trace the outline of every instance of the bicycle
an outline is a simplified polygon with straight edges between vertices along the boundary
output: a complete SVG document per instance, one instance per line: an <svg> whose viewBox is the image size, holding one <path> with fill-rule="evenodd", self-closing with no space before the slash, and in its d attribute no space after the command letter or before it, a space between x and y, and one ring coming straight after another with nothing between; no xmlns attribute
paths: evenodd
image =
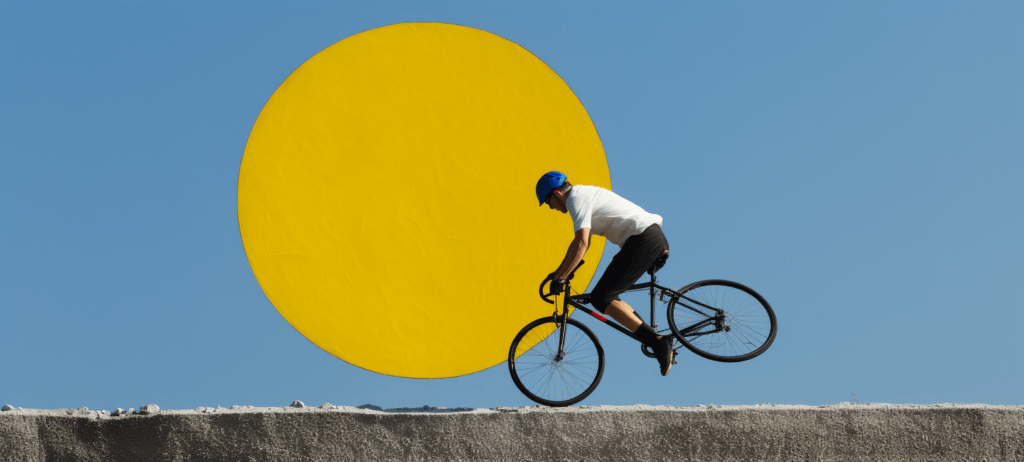
<svg viewBox="0 0 1024 462"><path fill-rule="evenodd" d="M667 261L667 255L659 259L647 272L651 278L650 282L634 284L626 292L648 290L650 295L651 326L655 328L655 302L659 299L668 305L667 316L669 328L657 332L666 336L670 330L673 337L673 351L683 347L704 358L722 362L737 362L751 359L765 352L773 342L777 331L775 314L766 300L753 290L739 283L723 280L709 280L694 282L676 291L657 284L656 272ZM584 305L590 302L590 294L570 295L571 281L576 271L585 262L581 261L570 274L565 285L561 313L556 303L548 298L554 293L544 293L544 286L552 279L549 275L540 285L540 297L549 304L556 304L554 314L531 322L518 333L510 347L508 361L509 371L516 386L530 399L540 404L557 407L572 405L586 398L596 389L604 373L604 351L595 334L578 320L570 318L569 305L583 311L616 330L638 341L634 333ZM641 349L646 356L654 358L655 352L641 343Z"/></svg>

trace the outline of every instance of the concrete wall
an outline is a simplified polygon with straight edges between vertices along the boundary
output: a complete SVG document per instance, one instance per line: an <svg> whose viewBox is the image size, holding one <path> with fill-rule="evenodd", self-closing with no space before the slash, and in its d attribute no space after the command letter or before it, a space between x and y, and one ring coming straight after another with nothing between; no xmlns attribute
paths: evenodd
<svg viewBox="0 0 1024 462"><path fill-rule="evenodd" d="M432 413L386 412L348 408L248 408L189 411L162 411L147 415L131 414L118 416L92 411L66 410L11 410L0 413L0 460L22 461L267 460L738 460L1024 460L1024 406L843 404L831 406L702 406L687 408L655 406L481 409L465 412Z"/></svg>

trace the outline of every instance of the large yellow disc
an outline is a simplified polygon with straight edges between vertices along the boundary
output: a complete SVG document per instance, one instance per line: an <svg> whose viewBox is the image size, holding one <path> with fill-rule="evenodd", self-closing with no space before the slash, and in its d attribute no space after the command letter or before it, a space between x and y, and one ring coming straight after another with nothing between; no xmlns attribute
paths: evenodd
<svg viewBox="0 0 1024 462"><path fill-rule="evenodd" d="M318 53L293 72L266 103L251 132L241 164L238 188L238 216L243 245L257 280L274 306L294 328L327 352L354 365L384 374L418 378L439 378L469 374L503 362L515 333L530 321L553 312L536 294L540 281L559 264L573 235L570 217L538 205L534 185L544 172L561 169L573 183L611 187L608 169L600 139L582 104L555 72L522 47L490 33L468 27L434 23L410 23L383 27L351 36ZM581 291L591 280L605 243L596 238L574 283Z"/></svg>

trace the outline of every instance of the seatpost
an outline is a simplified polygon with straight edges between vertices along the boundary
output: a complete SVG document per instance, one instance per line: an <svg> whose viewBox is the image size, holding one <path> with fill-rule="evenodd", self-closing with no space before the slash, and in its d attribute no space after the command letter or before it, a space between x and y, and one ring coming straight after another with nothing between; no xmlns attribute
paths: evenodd
<svg viewBox="0 0 1024 462"><path fill-rule="evenodd" d="M656 328L658 326L655 322L655 285L656 279L655 272L651 271L650 302L651 315L650 316L651 322L650 324L652 328Z"/></svg>

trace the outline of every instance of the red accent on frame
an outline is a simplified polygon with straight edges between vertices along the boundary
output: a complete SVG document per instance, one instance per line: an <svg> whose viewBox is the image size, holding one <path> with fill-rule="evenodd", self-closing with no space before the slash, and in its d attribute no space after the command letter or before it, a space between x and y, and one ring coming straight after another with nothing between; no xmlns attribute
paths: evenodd
<svg viewBox="0 0 1024 462"><path fill-rule="evenodd" d="M596 312L591 312L592 315L603 322L606 322L607 320L605 317L600 314L599 314Z"/></svg>

